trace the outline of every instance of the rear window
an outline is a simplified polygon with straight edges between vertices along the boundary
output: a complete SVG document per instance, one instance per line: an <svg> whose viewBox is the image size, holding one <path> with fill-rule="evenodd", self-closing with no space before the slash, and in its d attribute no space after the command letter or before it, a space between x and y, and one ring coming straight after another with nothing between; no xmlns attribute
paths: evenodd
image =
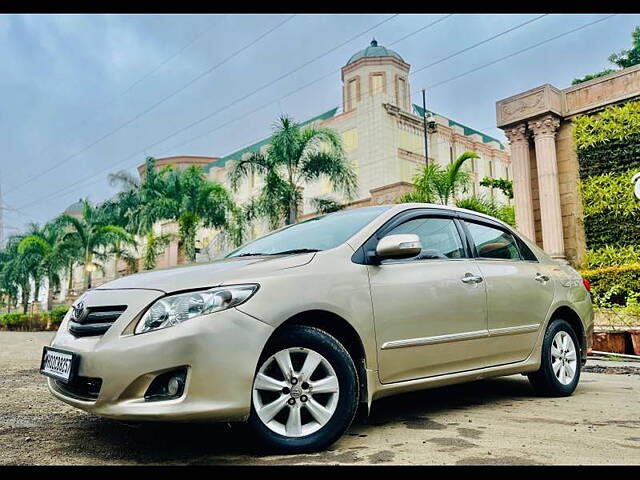
<svg viewBox="0 0 640 480"><path fill-rule="evenodd" d="M477 252L478 257L483 258L513 260L522 260L516 239L511 233L496 228L481 224L470 222L465 222Z"/></svg>

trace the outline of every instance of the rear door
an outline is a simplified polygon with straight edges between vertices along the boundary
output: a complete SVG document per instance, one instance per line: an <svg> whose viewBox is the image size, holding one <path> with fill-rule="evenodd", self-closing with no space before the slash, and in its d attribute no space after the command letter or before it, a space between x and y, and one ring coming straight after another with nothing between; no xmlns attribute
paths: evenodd
<svg viewBox="0 0 640 480"><path fill-rule="evenodd" d="M554 282L547 266L541 266L529 248L511 232L498 223L462 213L463 223L477 263L486 284L490 358L491 364L497 365L524 360L532 351L540 329L543 325L554 296Z"/></svg>

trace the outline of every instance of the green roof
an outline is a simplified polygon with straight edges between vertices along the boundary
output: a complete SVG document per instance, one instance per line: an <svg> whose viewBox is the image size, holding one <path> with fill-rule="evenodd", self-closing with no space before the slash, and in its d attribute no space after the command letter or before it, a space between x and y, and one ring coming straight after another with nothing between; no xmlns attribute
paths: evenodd
<svg viewBox="0 0 640 480"><path fill-rule="evenodd" d="M464 135L468 135L477 134L481 136L483 143L488 143L494 141L498 143L502 151L506 148L501 141L497 139L472 128L462 124L449 119L448 120L448 126L457 126L463 128ZM414 104L413 107L415 115L416 114L421 117L425 114L423 108L419 106ZM432 111L428 110L426 111L434 115L440 115Z"/></svg>
<svg viewBox="0 0 640 480"><path fill-rule="evenodd" d="M203 167L203 171L207 172L212 168L217 167L221 167L225 165L228 160L239 160L246 153L258 152L265 145L271 141L272 135L266 138L222 157L215 161ZM318 121L322 121L332 117L336 114L338 107L332 109L305 121L300 124L302 126Z"/></svg>
<svg viewBox="0 0 640 480"><path fill-rule="evenodd" d="M380 57L390 56L399 59L400 61L404 61L400 55L395 51L379 45L375 39L373 39L368 47L360 51L355 54L348 60L347 65L351 64L363 58Z"/></svg>

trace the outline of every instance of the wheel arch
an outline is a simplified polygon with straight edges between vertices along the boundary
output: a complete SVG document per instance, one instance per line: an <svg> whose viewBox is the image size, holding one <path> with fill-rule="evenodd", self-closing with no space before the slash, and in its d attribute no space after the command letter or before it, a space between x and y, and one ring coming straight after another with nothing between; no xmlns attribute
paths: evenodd
<svg viewBox="0 0 640 480"><path fill-rule="evenodd" d="M586 355L587 345L584 326L580 317L575 310L565 304L556 308L550 317L549 324L555 319L562 319L566 321L571 325L579 339L580 343L581 354L582 356Z"/></svg>
<svg viewBox="0 0 640 480"><path fill-rule="evenodd" d="M270 341L278 332L287 327L294 325L299 325L315 327L323 331L336 338L345 348L351 357L357 369L360 388L360 402L366 402L368 397L367 393L368 389L366 368L368 363L365 348L360 335L351 323L336 313L325 310L317 309L300 312L290 317L280 324L272 333L270 338L266 343L264 348L266 348Z"/></svg>

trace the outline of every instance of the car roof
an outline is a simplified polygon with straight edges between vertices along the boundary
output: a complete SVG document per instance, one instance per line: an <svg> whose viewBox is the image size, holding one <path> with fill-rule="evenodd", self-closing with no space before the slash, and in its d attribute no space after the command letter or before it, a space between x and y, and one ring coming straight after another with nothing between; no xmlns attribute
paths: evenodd
<svg viewBox="0 0 640 480"><path fill-rule="evenodd" d="M428 203L422 203L415 202L411 203L404 203L393 205L388 205L391 207L389 213L393 212L394 214L406 210L418 208L426 208L444 210L453 211L472 215L495 222L498 222L512 229L513 228L501 220L486 214L471 210L447 205Z"/></svg>

